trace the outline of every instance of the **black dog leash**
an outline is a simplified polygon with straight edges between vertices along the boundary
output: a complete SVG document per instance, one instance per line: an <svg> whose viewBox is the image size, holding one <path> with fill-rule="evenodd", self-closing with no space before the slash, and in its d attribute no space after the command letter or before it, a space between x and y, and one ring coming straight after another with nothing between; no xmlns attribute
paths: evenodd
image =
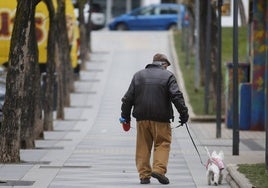
<svg viewBox="0 0 268 188"><path fill-rule="evenodd" d="M189 130L188 125L189 124L185 123L187 131L190 137L192 142L199 157L201 164L206 167L206 166L203 162L201 156L195 143ZM183 124L181 124L175 127L173 128L177 128L183 126Z"/></svg>

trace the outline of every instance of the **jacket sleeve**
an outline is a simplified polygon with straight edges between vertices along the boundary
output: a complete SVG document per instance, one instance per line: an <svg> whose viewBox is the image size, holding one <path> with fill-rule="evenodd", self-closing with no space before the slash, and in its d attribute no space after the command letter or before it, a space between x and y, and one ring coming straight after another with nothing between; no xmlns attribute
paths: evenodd
<svg viewBox="0 0 268 188"><path fill-rule="evenodd" d="M172 75L169 80L168 85L169 90L172 103L173 103L177 110L180 114L181 115L188 115L188 109L185 104L185 100L184 99L183 94L179 89L176 79L174 75Z"/></svg>
<svg viewBox="0 0 268 188"><path fill-rule="evenodd" d="M122 101L121 110L121 117L125 118L127 122L130 122L131 118L131 111L132 107L134 104L134 93L135 89L134 84L134 79L132 79L131 83L127 91L121 100Z"/></svg>

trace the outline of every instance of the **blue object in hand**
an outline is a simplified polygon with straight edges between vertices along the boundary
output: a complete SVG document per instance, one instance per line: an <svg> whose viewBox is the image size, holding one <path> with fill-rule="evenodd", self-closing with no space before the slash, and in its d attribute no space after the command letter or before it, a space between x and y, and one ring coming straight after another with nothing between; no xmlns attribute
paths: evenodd
<svg viewBox="0 0 268 188"><path fill-rule="evenodd" d="M126 120L122 117L119 118L120 123L126 123Z"/></svg>
<svg viewBox="0 0 268 188"><path fill-rule="evenodd" d="M123 127L124 131L129 131L129 130L131 126L130 127L130 122L127 122L125 118L121 117L120 116L119 120Z"/></svg>

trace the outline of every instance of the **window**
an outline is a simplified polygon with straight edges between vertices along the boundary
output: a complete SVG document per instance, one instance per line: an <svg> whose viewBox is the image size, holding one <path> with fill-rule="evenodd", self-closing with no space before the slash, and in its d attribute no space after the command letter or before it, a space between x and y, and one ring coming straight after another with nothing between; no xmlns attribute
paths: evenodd
<svg viewBox="0 0 268 188"><path fill-rule="evenodd" d="M170 14L170 9L167 7L163 7L162 9L161 7L160 14Z"/></svg>
<svg viewBox="0 0 268 188"><path fill-rule="evenodd" d="M230 0L224 0L223 3L223 5L221 9L222 11L222 15L225 16L230 16L231 14L231 4Z"/></svg>

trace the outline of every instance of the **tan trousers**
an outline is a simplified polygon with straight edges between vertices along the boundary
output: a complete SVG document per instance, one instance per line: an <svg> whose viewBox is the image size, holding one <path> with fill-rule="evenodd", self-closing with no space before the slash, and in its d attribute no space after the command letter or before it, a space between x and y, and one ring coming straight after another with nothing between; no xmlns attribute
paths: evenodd
<svg viewBox="0 0 268 188"><path fill-rule="evenodd" d="M172 137L170 123L165 123L146 120L144 121L137 121L137 128L136 151L136 166L139 173L140 179L149 178L151 177L151 171L159 173L163 175L167 172L167 167L169 156L171 140ZM151 150L153 153L153 164L152 169L150 163L151 154ZM152 149L153 146L153 151Z"/></svg>

